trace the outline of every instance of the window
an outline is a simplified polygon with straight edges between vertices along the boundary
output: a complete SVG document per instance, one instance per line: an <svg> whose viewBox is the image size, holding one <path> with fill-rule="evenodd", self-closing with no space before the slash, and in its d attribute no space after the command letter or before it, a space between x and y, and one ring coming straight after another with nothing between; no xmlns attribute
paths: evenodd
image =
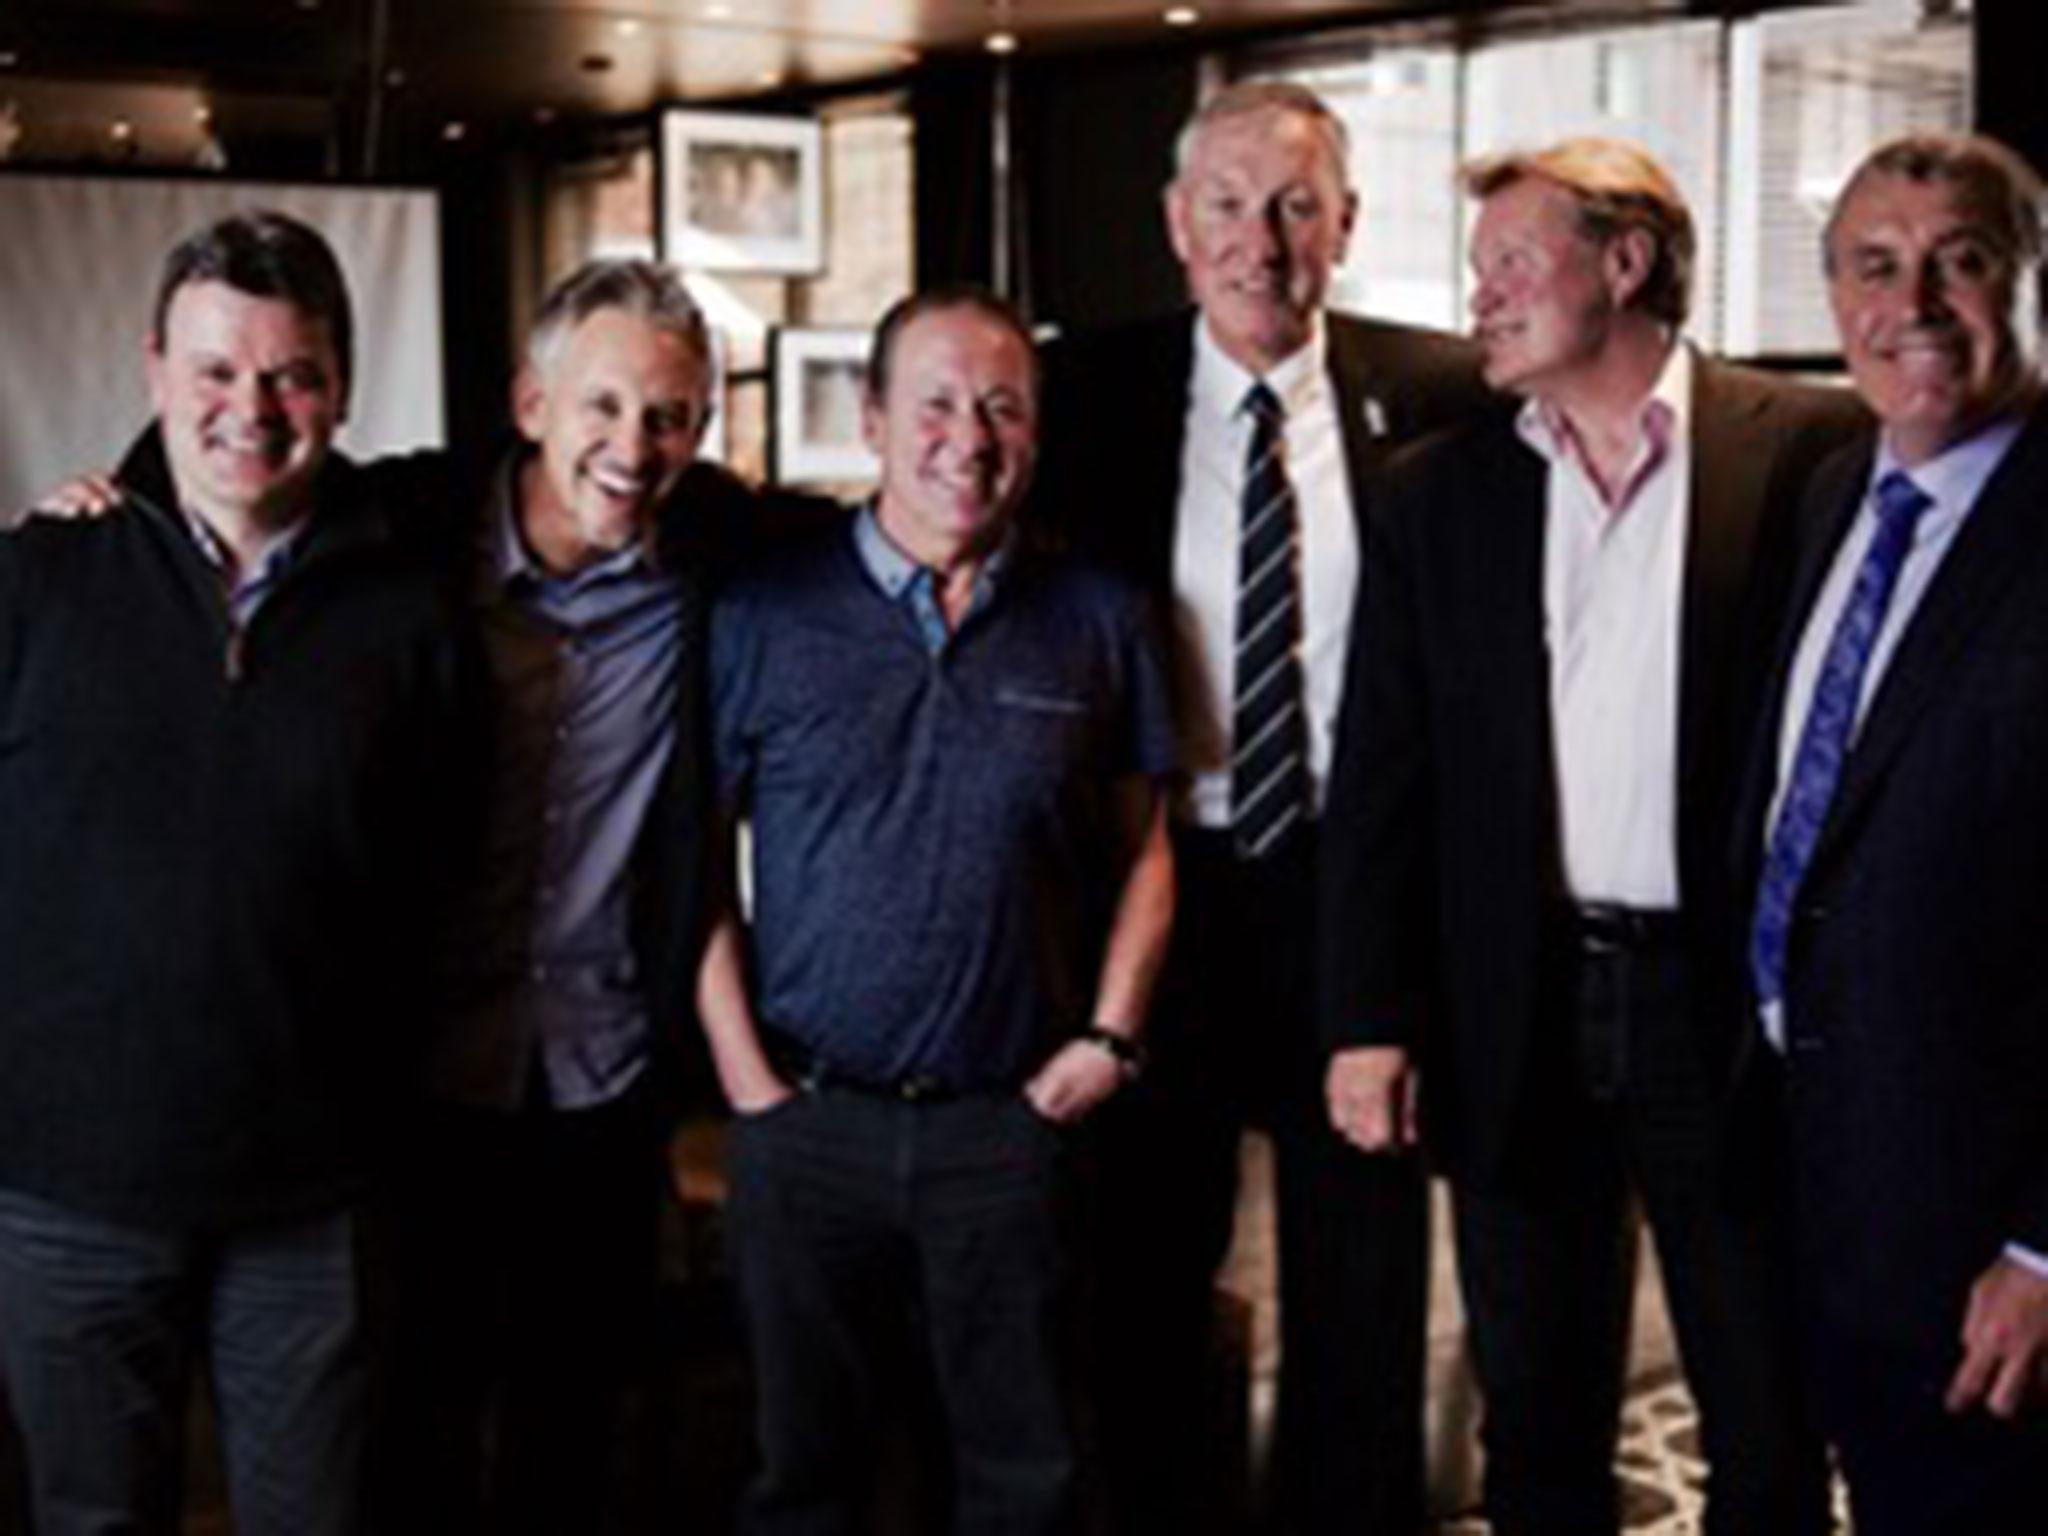
<svg viewBox="0 0 2048 1536"><path fill-rule="evenodd" d="M1693 210L1700 246L1689 334L1707 347L1740 355L1804 356L1835 351L1816 251L1821 220L1849 169L1880 140L1910 128L1969 125L1970 20L1963 5L1926 17L1911 3L1875 1L1771 14L1741 22L1675 19L1614 26L1504 24L1472 41L1412 28L1354 35L1342 47L1253 72L1298 79L1323 95L1348 124L1361 221L1332 293L1338 305L1448 329L1463 326L1466 280L1462 249L1470 210L1456 184L1456 169L1470 158L1578 134L1612 135L1641 141L1667 166Z"/></svg>

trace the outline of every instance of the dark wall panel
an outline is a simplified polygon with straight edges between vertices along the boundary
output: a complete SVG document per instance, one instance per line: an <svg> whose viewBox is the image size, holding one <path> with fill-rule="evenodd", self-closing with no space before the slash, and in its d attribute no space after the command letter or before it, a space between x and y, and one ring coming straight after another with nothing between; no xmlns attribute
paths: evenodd
<svg viewBox="0 0 2048 1536"><path fill-rule="evenodd" d="M1194 56L1177 51L1169 54L1112 54L1047 61L1018 69L1012 104L1019 190L1018 247L1035 315L1072 326L1091 326L1155 313L1180 303L1185 291L1164 227L1159 196L1170 172L1173 137L1196 102L1197 74Z"/></svg>

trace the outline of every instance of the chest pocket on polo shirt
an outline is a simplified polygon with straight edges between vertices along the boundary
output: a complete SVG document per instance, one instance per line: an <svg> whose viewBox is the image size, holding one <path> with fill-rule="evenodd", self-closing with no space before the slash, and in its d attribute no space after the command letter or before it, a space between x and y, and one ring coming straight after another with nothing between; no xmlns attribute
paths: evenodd
<svg viewBox="0 0 2048 1536"><path fill-rule="evenodd" d="M1052 777L1085 764L1091 739L1092 713L1089 701L1081 692L1056 680L1020 678L996 684L990 692L995 723L1003 750L1019 762L1028 762Z"/></svg>

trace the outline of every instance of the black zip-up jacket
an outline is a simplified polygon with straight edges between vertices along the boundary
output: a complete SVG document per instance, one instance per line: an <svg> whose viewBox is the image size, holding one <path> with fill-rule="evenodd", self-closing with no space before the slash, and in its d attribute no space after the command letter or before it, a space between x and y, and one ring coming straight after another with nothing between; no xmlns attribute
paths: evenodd
<svg viewBox="0 0 2048 1536"><path fill-rule="evenodd" d="M471 675L446 596L423 561L396 542L360 471L335 455L320 471L306 542L238 642L218 582L182 521L154 427L122 464L132 510L92 522L35 521L0 539L0 1185L125 1222L186 1226L241 1224L333 1210L365 1189L389 1102L407 1085L428 993L423 947L470 726Z"/></svg>

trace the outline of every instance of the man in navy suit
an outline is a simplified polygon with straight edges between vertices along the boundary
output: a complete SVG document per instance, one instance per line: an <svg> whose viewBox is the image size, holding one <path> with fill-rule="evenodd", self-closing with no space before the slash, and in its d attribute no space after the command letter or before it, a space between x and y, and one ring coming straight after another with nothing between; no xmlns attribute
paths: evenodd
<svg viewBox="0 0 2048 1536"><path fill-rule="evenodd" d="M1107 1465L1128 1529L1200 1532L1231 1518L1197 1473L1217 1427L1197 1422L1210 1384L1202 1369L1215 1275L1230 1245L1242 1129L1256 1125L1272 1136L1277 1202L1282 1358L1272 1458L1271 1517L1280 1531L1414 1531L1421 1521L1421 1412L1425 1285L1423 1179L1414 1158L1365 1158L1334 1134L1321 1105L1324 1064L1311 1009L1317 849L1361 545L1384 461L1400 444L1487 408L1471 347L1449 335L1331 312L1324 301L1356 218L1343 124L1306 88L1273 81L1239 84L1212 97L1183 129L1163 206L1195 309L1063 343L1049 355L1039 509L1075 543L1139 578L1171 618L1179 748L1191 781L1174 809L1180 908L1147 1075L1103 1120L1096 1267L1101 1281ZM1266 472L1253 391L1264 388L1295 539L1288 555L1260 553L1251 600L1280 608L1246 608L1247 493ZM1239 658L1271 652L1278 665L1241 673Z"/></svg>
<svg viewBox="0 0 2048 1536"><path fill-rule="evenodd" d="M1748 953L1761 1019L1788 1077L1805 1321L1826 1428L1839 1447L1862 1536L2039 1529L2048 1486L2048 1028L2040 945L2048 911L2048 428L2038 371L2043 186L2005 147L1975 136L1912 136L1880 148L1851 176L1824 237L1830 299L1855 385L1881 425L1819 474L1805 505L1800 563L1749 783L1742 843L1756 896Z"/></svg>

